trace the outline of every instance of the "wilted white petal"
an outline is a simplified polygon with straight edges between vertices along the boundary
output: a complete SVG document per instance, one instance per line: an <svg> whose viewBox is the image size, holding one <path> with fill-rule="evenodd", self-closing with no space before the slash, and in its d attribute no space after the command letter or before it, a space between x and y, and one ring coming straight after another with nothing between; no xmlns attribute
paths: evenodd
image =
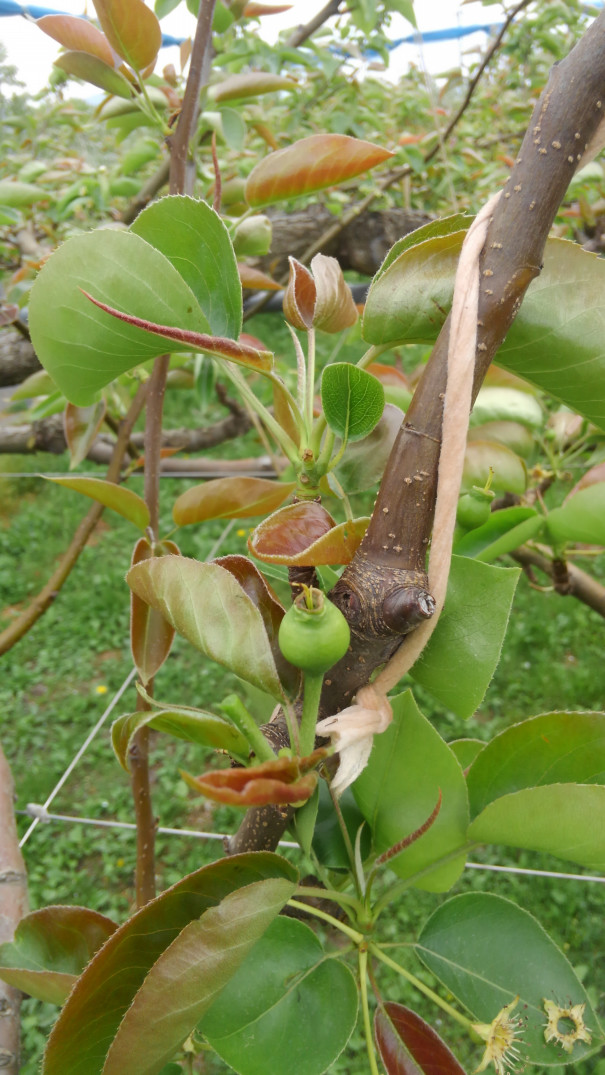
<svg viewBox="0 0 605 1075"><path fill-rule="evenodd" d="M318 735L331 738L332 744L340 755L339 767L332 782L332 790L339 796L353 782L366 766L370 755L374 734L385 731L392 719L392 710L387 698L369 686L360 690L357 695L357 703L330 717L324 719L318 723L316 730Z"/></svg>

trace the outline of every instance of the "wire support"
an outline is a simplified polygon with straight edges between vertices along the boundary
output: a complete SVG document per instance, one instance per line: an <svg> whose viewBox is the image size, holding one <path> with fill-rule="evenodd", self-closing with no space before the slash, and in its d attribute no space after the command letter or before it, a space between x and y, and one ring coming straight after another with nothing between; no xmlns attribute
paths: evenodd
<svg viewBox="0 0 605 1075"><path fill-rule="evenodd" d="M41 809L45 811L64 785L75 767L121 698L136 676L136 668L132 668L128 675L101 716L88 735L46 800ZM23 847L42 818L36 816L19 843L19 848Z"/></svg>
<svg viewBox="0 0 605 1075"><path fill-rule="evenodd" d="M558 879L584 881L588 882L605 883L605 876L598 876L552 871L540 870L528 868L504 866L491 864L485 864L470 862L466 862L465 867L471 869L476 869L496 872L500 872Z"/></svg>

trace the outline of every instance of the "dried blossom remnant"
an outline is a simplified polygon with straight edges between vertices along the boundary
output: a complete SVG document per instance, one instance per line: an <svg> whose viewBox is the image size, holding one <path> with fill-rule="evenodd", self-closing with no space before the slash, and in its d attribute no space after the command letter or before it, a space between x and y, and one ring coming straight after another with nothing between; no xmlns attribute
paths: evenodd
<svg viewBox="0 0 605 1075"><path fill-rule="evenodd" d="M386 730L392 720L392 709L386 696L374 690L372 685L357 691L357 703L343 710L334 716L323 719L317 724L316 731L319 736L330 737L333 745L340 755L339 767L332 782L332 790L339 797L343 792L357 777L367 765L372 747L374 735Z"/></svg>
<svg viewBox="0 0 605 1075"><path fill-rule="evenodd" d="M486 1048L481 1062L475 1070L474 1075L485 1070L490 1063L494 1064L497 1075L508 1075L513 1070L520 1059L520 1053L516 1046L521 1036L520 1031L523 1021L519 1015L511 1018L511 1014L519 1002L519 995L513 1001L502 1009L490 1024L473 1024L473 1029L486 1043Z"/></svg>
<svg viewBox="0 0 605 1075"><path fill-rule="evenodd" d="M566 1053L571 1054L576 1041L581 1041L591 1045L592 1037L584 1022L583 1016L585 1004L570 1005L565 1008L558 1005L552 1000L544 999L543 1003L548 1019L544 1033L546 1043L553 1041L560 1045ZM561 1029L560 1020L566 1020L573 1024L573 1030L565 1032Z"/></svg>

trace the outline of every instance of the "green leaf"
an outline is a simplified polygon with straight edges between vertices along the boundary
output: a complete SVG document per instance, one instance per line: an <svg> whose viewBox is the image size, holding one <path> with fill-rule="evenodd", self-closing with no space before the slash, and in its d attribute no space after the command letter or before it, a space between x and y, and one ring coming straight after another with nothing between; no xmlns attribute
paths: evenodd
<svg viewBox="0 0 605 1075"><path fill-rule="evenodd" d="M46 199L50 197L49 193L43 190L40 186L25 182L6 180L0 180L0 205L7 207L18 208L24 206L29 206L39 201ZM7 223L11 223L10 219Z"/></svg>
<svg viewBox="0 0 605 1075"><path fill-rule="evenodd" d="M536 536L545 523L544 516L538 514L533 508L512 507L502 509L492 513L486 523L459 538L454 546L456 555L469 557L488 563L514 550L528 540Z"/></svg>
<svg viewBox="0 0 605 1075"><path fill-rule="evenodd" d="M130 627L131 651L141 684L145 685L155 676L169 655L174 638L174 630L156 610L151 608L135 594L131 592ZM130 565L158 556L169 555L180 555L180 549L171 541L156 542L153 547L145 536L135 544Z"/></svg>
<svg viewBox="0 0 605 1075"><path fill-rule="evenodd" d="M388 863L399 877L410 878L423 871L415 886L430 891L445 891L457 880L464 866L468 807L466 785L460 766L448 746L419 710L411 691L390 700L393 710L394 720L385 732L375 737L369 763L352 788L359 807L370 826L376 851L383 852L420 827L430 817L441 790L442 800L441 809L435 821L425 834ZM430 871L431 864L459 849L461 854Z"/></svg>
<svg viewBox="0 0 605 1075"><path fill-rule="evenodd" d="M436 628L420 658L411 670L412 678L428 690L440 701L464 720L471 716L482 701L499 659L520 569L500 568L463 557L453 555L445 605Z"/></svg>
<svg viewBox="0 0 605 1075"><path fill-rule="evenodd" d="M78 980L50 1036L44 1060L43 1075L155 1075L192 1030L211 999L216 988L220 990L294 890L298 873L280 856L263 852L230 857L205 867L188 876L141 909L114 933Z"/></svg>
<svg viewBox="0 0 605 1075"><path fill-rule="evenodd" d="M97 912L82 907L50 906L26 915L18 924L13 941L0 945L0 979L32 996L49 1003L62 1004L88 962L118 927L114 922Z"/></svg>
<svg viewBox="0 0 605 1075"><path fill-rule="evenodd" d="M515 389L498 386L487 386L480 388L471 413L471 425L479 425L492 421L515 421L530 429L540 429L544 423L544 416L538 400L533 396L526 392Z"/></svg>
<svg viewBox="0 0 605 1075"><path fill-rule="evenodd" d="M605 545L605 482L600 482L580 490L569 497L561 507L553 509L547 516L546 525L549 540L556 544L568 542Z"/></svg>
<svg viewBox="0 0 605 1075"><path fill-rule="evenodd" d="M428 968L479 1022L489 1024L503 1007L520 996L519 1012L525 1024L520 1051L530 1064L552 1065L575 1062L597 1050L602 1040L598 1019L584 990L567 959L533 917L510 901L497 896L480 893L470 893L450 899L433 914L424 927L416 947L416 952ZM593 1035L592 1047L579 1042L574 1046L572 1058L561 1052L554 1043L545 1043L544 1032L546 1018L543 1002L545 998L561 1003L586 1004L585 1020Z"/></svg>
<svg viewBox="0 0 605 1075"><path fill-rule="evenodd" d="M40 360L70 401L81 406L87 406L94 401L96 392L119 375L165 351L191 350L190 345L177 341L165 342L156 336L119 321L99 309L84 296L83 290L90 290L95 296L143 318L161 317L164 323L204 333L208 331L208 323L193 294L169 260L137 235L124 231L101 230L69 239L56 251L42 269L33 286L30 301L30 328L35 349Z"/></svg>
<svg viewBox="0 0 605 1075"><path fill-rule="evenodd" d="M158 609L180 634L199 650L240 677L281 700L283 693L262 615L231 573L215 563L202 563L183 557L167 556L137 564L128 573L127 582L133 591L154 608Z"/></svg>
<svg viewBox="0 0 605 1075"><path fill-rule="evenodd" d="M295 817L296 836L302 848L306 855L310 854L314 830L317 817L319 802L319 783L310 797L304 805L296 810Z"/></svg>
<svg viewBox="0 0 605 1075"><path fill-rule="evenodd" d="M143 0L93 0L95 8L101 27L113 48L121 56L137 71L144 71L155 59L161 46L162 35L160 25L156 16L146 5Z"/></svg>
<svg viewBox="0 0 605 1075"><path fill-rule="evenodd" d="M336 469L336 475L348 494L364 491L375 485L381 478L394 442L403 421L404 415L400 408L386 401L380 420L368 436L350 445Z"/></svg>
<svg viewBox="0 0 605 1075"><path fill-rule="evenodd" d="M414 10L413 0L386 0L385 7L389 10L397 11L399 13L410 22L413 27L417 28L417 23Z"/></svg>
<svg viewBox="0 0 605 1075"><path fill-rule="evenodd" d="M180 739L225 751L244 760L248 757L250 750L248 742L231 723L209 712L185 708L174 707L170 709L148 712L137 712L122 716L113 723L111 731L113 748L120 763L124 769L129 770L128 760L129 750L134 736L138 729L146 726Z"/></svg>
<svg viewBox="0 0 605 1075"><path fill-rule="evenodd" d="M271 153L252 169L246 184L246 202L255 208L278 201L295 197L338 184L372 168L393 156L392 152L370 143L341 134L317 134L300 140L285 148Z"/></svg>
<svg viewBox="0 0 605 1075"><path fill-rule="evenodd" d="M550 238L546 243L543 272L530 285L518 315L497 355L498 364L521 376L605 429L605 399L602 388L605 377L605 355L601 346L605 325L605 263L573 242ZM396 245L397 257L389 255L373 282L366 302L363 326L364 338L371 343L419 342L428 343L435 340L451 306L454 276L465 231L459 230L460 218L450 218L454 229L449 235L445 234L447 222L442 222L442 234L404 249Z"/></svg>
<svg viewBox="0 0 605 1075"><path fill-rule="evenodd" d="M369 373L348 363L333 363L325 367L322 375L321 388L322 405L326 420L331 429L345 442L359 440L369 434L380 420L384 407L384 390L382 384Z"/></svg>
<svg viewBox="0 0 605 1075"><path fill-rule="evenodd" d="M208 90L208 98L217 102L221 102L252 97L278 91L293 90L298 89L298 84L290 78L274 73L258 71L250 71L232 75L210 86Z"/></svg>
<svg viewBox="0 0 605 1075"><path fill-rule="evenodd" d="M112 67L97 57L83 51L68 51L63 53L54 61L54 65L64 71L70 76L80 79L98 87L107 93L124 99L133 100L132 86L125 77Z"/></svg>
<svg viewBox="0 0 605 1075"><path fill-rule="evenodd" d="M463 770L466 770L474 762L478 755L485 747L485 743L481 740L469 738L462 738L448 743L450 749L454 754ZM467 786L468 784L468 773L467 775Z"/></svg>
<svg viewBox="0 0 605 1075"><path fill-rule="evenodd" d="M605 787L601 785L584 785L572 783L560 783L528 788L503 796L488 804L472 823L468 833L470 839L479 843L501 844L546 852L568 861L577 863L595 871L605 871L605 826L595 823L595 818L603 818L605 809Z"/></svg>
<svg viewBox="0 0 605 1075"><path fill-rule="evenodd" d="M180 4L181 0L155 0L154 6L155 14L160 20L173 11Z"/></svg>
<svg viewBox="0 0 605 1075"><path fill-rule="evenodd" d="M504 795L534 786L573 782L584 784L605 784L605 714L596 712L553 712L528 719L503 731L485 746L480 756L475 759L467 776L471 814L474 818L492 801Z"/></svg>
<svg viewBox="0 0 605 1075"><path fill-rule="evenodd" d="M349 869L350 862L337 815L326 782L320 779L318 810L312 846L315 854L321 864L331 869ZM371 849L370 830L356 802L351 788L346 788L339 800L340 811L348 831L352 846L354 846L358 831L362 825L361 850L363 859L367 858Z"/></svg>
<svg viewBox="0 0 605 1075"><path fill-rule="evenodd" d="M490 489L495 492L508 492L523 496L527 486L527 469L523 459L504 444L493 440L469 440L466 447L461 487L463 493L471 490L473 486L485 487L487 480L491 481Z"/></svg>
<svg viewBox="0 0 605 1075"><path fill-rule="evenodd" d="M44 479L76 491L101 503L130 521L141 530L145 532L150 520L149 511L143 499L137 494L123 486L102 479L74 476Z"/></svg>
<svg viewBox="0 0 605 1075"><path fill-rule="evenodd" d="M355 1025L357 1013L357 989L352 974L342 962L326 956L319 940L307 925L284 917L275 920L203 1019L200 1029L221 1058L242 1075L283 1075L287 1070L302 1075L321 1075L337 1058L346 1044Z"/></svg>
<svg viewBox="0 0 605 1075"><path fill-rule="evenodd" d="M138 235L167 258L192 291L214 335L238 338L242 325L242 290L232 245L226 226L214 210L204 202L183 196L167 196L153 203L142 212L131 226L130 231Z"/></svg>

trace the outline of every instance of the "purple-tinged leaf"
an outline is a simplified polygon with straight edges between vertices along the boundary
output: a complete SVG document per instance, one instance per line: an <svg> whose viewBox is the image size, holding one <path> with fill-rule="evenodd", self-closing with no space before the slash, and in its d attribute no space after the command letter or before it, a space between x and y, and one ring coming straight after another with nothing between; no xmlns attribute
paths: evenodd
<svg viewBox="0 0 605 1075"><path fill-rule="evenodd" d="M348 563L353 557L368 526L369 518L363 518L336 525L333 519L322 506L313 502L302 502L281 508L258 526L248 540L248 546L252 554L263 562L307 566Z"/></svg>
<svg viewBox="0 0 605 1075"><path fill-rule="evenodd" d="M328 333L336 333L355 324L359 316L350 287L346 282L337 259L319 253L311 260L311 268L316 288L316 298L312 326Z"/></svg>
<svg viewBox="0 0 605 1075"><path fill-rule="evenodd" d="M464 1070L438 1033L416 1013L404 1006L393 1002L388 1002L377 1009L374 1023L376 1040L387 1075L465 1075Z"/></svg>
<svg viewBox="0 0 605 1075"><path fill-rule="evenodd" d="M146 685L153 678L168 656L174 639L175 630L159 612L151 607L131 590L130 636L133 659L142 683ZM160 542L153 549L146 538L140 538L134 547L131 566L157 556L168 555L181 555L177 545L171 541Z"/></svg>
<svg viewBox="0 0 605 1075"><path fill-rule="evenodd" d="M288 321L296 328L302 331L307 331L312 327L316 298L316 287L313 277L307 268L294 258L289 256L289 280L283 297L283 312Z"/></svg>
<svg viewBox="0 0 605 1075"><path fill-rule="evenodd" d="M191 488L177 498L173 506L173 520L178 527L217 518L247 518L266 514L273 511L282 504L296 486L295 482L283 483L267 479L237 476L220 479L214 479Z"/></svg>

